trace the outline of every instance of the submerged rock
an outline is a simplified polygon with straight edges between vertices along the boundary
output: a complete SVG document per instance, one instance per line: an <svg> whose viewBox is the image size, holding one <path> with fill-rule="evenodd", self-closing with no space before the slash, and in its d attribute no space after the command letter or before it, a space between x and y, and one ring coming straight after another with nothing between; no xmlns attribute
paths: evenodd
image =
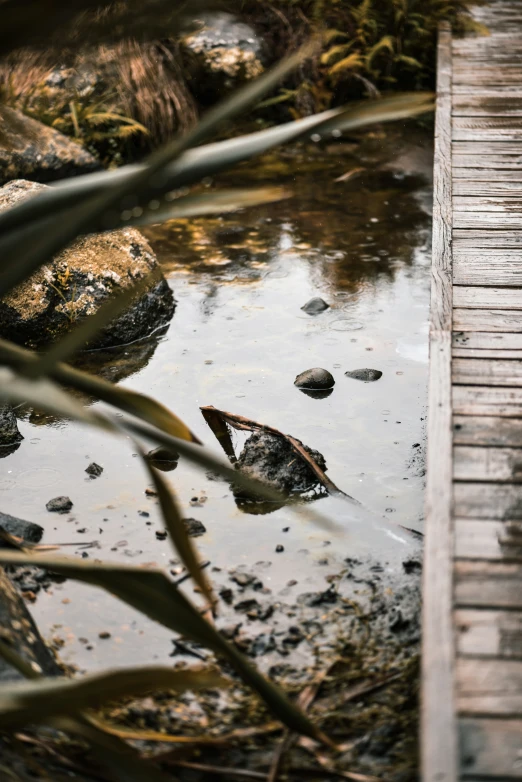
<svg viewBox="0 0 522 782"><path fill-rule="evenodd" d="M189 536L196 537L200 536L206 533L206 528L203 523L193 518L184 518L183 521L186 531Z"/></svg>
<svg viewBox="0 0 522 782"><path fill-rule="evenodd" d="M317 367L305 371L299 374L295 379L294 383L298 388L317 391L322 391L330 389L334 386L335 381L330 372L322 368Z"/></svg>
<svg viewBox="0 0 522 782"><path fill-rule="evenodd" d="M345 372L345 375L348 377L359 380L363 382L374 382L381 378L383 373L378 370L366 368L363 368Z"/></svg>
<svg viewBox="0 0 522 782"><path fill-rule="evenodd" d="M103 472L103 467L95 462L91 462L93 463L89 464L85 471L92 479L99 477Z"/></svg>
<svg viewBox="0 0 522 782"><path fill-rule="evenodd" d="M252 477L263 481L285 493L304 493L318 487L317 477L306 462L296 453L288 442L281 437L263 432L251 434L247 440L236 464L236 468ZM323 471L327 469L324 455L304 445L305 452L309 453Z"/></svg>
<svg viewBox="0 0 522 782"><path fill-rule="evenodd" d="M0 334L20 344L35 347L51 343L77 323L97 310L112 294L125 289L141 280L157 267L156 257L144 237L132 227L117 231L81 237L0 301ZM98 348L125 344L144 337L168 323L175 309L175 301L166 280L162 278L136 297L127 309L107 326L88 346ZM20 180L12 182L0 189L0 211L7 209L46 189L45 185Z"/></svg>
<svg viewBox="0 0 522 782"><path fill-rule="evenodd" d="M329 305L322 298L318 297L314 297L301 307L303 311L310 315L315 315L319 314L329 308Z"/></svg>
<svg viewBox="0 0 522 782"><path fill-rule="evenodd" d="M35 120L3 104L0 108L0 184L16 179L22 178L40 182L47 182L101 169L100 163L81 146L54 129Z"/></svg>
<svg viewBox="0 0 522 782"><path fill-rule="evenodd" d="M44 530L40 525L0 512L0 527L10 534L23 539L24 541L32 543L37 543L41 540ZM0 547L4 545L4 542L0 540Z"/></svg>
<svg viewBox="0 0 522 782"><path fill-rule="evenodd" d="M73 503L69 497L65 496L60 496L49 500L46 504L46 508L49 512L66 513L73 507Z"/></svg>
<svg viewBox="0 0 522 782"><path fill-rule="evenodd" d="M17 420L11 405L7 403L0 403L0 446L11 446L23 440L23 437L18 429Z"/></svg>
<svg viewBox="0 0 522 782"><path fill-rule="evenodd" d="M201 100L206 101L215 100L243 83L259 76L263 71L263 43L251 26L239 21L232 14L222 12L201 14L201 29L186 36L181 43L187 60L187 69L190 85L195 95Z"/></svg>

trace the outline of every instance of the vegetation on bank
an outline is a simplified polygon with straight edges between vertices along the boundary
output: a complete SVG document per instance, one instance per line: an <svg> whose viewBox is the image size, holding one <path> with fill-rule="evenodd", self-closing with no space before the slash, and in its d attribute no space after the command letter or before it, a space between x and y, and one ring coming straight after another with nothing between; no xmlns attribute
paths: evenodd
<svg viewBox="0 0 522 782"><path fill-rule="evenodd" d="M468 14L470 0L287 0L240 0L239 4L225 1L220 6L255 28L265 44L268 59L274 62L297 48L312 36L319 36L322 44L263 103L253 109L253 116L263 123L301 117L356 99L376 96L382 91L432 88L434 82L436 35L439 23L447 19L457 32L477 27ZM180 32L160 41L124 39L89 47L59 49L51 43L49 49L18 49L0 61L0 99L77 140L108 165L116 165L194 125L200 108L187 76L190 66L180 46ZM64 89L61 82L73 84Z"/></svg>

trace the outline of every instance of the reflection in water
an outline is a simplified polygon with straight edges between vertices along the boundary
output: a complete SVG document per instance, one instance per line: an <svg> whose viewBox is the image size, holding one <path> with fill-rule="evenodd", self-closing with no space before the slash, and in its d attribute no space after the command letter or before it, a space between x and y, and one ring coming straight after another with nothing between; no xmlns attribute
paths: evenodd
<svg viewBox="0 0 522 782"><path fill-rule="evenodd" d="M196 541L203 557L210 560L217 587L226 586L230 567L266 562L266 583L277 602L288 587L289 573L296 584L288 599L295 600L300 591L324 587L324 578L348 557L373 556L397 569L412 540L397 524L418 529L422 526L423 485L422 448L427 378L426 331L429 297L429 220L426 204L430 191L414 158L423 144L429 157L430 132L418 137L410 126L398 173L394 168L405 126L364 137L361 143L280 151L255 164L249 163L220 180L226 187L276 179L292 188L293 199L212 219L173 222L145 229L179 302L168 332L123 348L83 354L78 365L157 399L175 412L215 453L217 449L200 414L200 406L210 405L263 422L293 436L325 455L331 480L362 505L325 497L310 509L334 520L341 532L327 549L331 534L285 508L236 498L227 482L192 467L183 458L166 478L176 490L183 517L197 518L208 530ZM100 558L125 563L152 563L169 568L172 551L155 533L162 525L158 504L132 441L24 411L20 428L26 440L2 463L8 475L0 485L4 511L41 523L46 529L44 542L98 540ZM99 592L68 582L62 591L40 592L33 609L44 633L68 638L63 658L90 669L106 666L109 642L111 665L151 663L151 651L166 662L171 636ZM319 400L295 389L294 378L308 368L318 366L332 373L336 383L331 393ZM74 504L71 515L57 520L45 511L45 502L58 495L69 495ZM378 383L356 383L343 375L347 370L368 366L384 372ZM311 319L300 307L317 295L331 306ZM105 469L96 481L89 480L84 470L93 460ZM53 469L26 483L25 475L45 466ZM366 169L351 179L334 181L357 166ZM99 631L110 630L113 641L97 641ZM79 639L89 638L89 650Z"/></svg>

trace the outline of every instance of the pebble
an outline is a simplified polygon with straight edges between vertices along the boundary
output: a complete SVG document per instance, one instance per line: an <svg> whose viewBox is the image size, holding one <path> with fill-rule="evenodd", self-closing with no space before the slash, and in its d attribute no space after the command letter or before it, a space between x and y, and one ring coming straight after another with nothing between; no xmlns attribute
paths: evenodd
<svg viewBox="0 0 522 782"><path fill-rule="evenodd" d="M205 526L200 521L193 518L187 518L182 520L183 521L187 534L192 537L197 537L203 535L207 531Z"/></svg>
<svg viewBox="0 0 522 782"><path fill-rule="evenodd" d="M284 546L280 544L278 544L275 549L276 552L279 553L283 552L284 550Z"/></svg>
<svg viewBox="0 0 522 782"><path fill-rule="evenodd" d="M179 454L173 450L164 446L160 446L148 452L145 458L155 467L163 471L170 471L176 468L179 460Z"/></svg>
<svg viewBox="0 0 522 782"><path fill-rule="evenodd" d="M98 636L101 639L108 639L112 636L111 635L108 631L103 631L99 633Z"/></svg>
<svg viewBox="0 0 522 782"><path fill-rule="evenodd" d="M316 390L326 390L332 388L336 382L330 372L322 368L316 367L307 370L299 374L294 381L294 385L301 389Z"/></svg>
<svg viewBox="0 0 522 782"><path fill-rule="evenodd" d="M103 472L103 467L93 461L84 471L93 479L99 477Z"/></svg>
<svg viewBox="0 0 522 782"><path fill-rule="evenodd" d="M375 369L363 368L345 372L345 375L348 377L359 380L363 382L374 382L380 379L383 373L380 371Z"/></svg>
<svg viewBox="0 0 522 782"><path fill-rule="evenodd" d="M163 530L156 530L155 534L157 539L160 540L165 540L167 537L167 531Z"/></svg>
<svg viewBox="0 0 522 782"><path fill-rule="evenodd" d="M66 513L73 507L73 503L69 497L65 496L61 496L53 498L46 503L46 508L48 512Z"/></svg>
<svg viewBox="0 0 522 782"><path fill-rule="evenodd" d="M329 306L322 298L318 297L314 297L301 307L303 311L310 315L315 315L319 314L329 308Z"/></svg>

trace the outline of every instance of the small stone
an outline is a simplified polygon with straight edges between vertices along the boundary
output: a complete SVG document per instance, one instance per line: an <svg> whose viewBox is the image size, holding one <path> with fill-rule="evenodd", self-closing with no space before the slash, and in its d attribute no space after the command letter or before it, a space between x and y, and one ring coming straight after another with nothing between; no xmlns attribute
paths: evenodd
<svg viewBox="0 0 522 782"><path fill-rule="evenodd" d="M280 544L278 544L275 549L276 552L279 553L283 552L284 550L284 546Z"/></svg>
<svg viewBox="0 0 522 782"><path fill-rule="evenodd" d="M92 479L96 478L100 476L103 472L103 467L93 461L91 464L89 464L85 471Z"/></svg>
<svg viewBox="0 0 522 782"><path fill-rule="evenodd" d="M314 297L308 301L305 305L300 308L309 315L315 315L319 314L329 308L329 306L322 298L318 297Z"/></svg>
<svg viewBox="0 0 522 782"><path fill-rule="evenodd" d="M188 535L193 537L197 537L203 535L207 531L203 523L193 518L185 518L183 522Z"/></svg>
<svg viewBox="0 0 522 782"><path fill-rule="evenodd" d="M112 636L111 635L108 631L103 631L99 633L98 636L101 639L108 639Z"/></svg>
<svg viewBox="0 0 522 782"><path fill-rule="evenodd" d="M157 539L160 540L165 540L167 537L167 531L163 530L156 530L155 534Z"/></svg>
<svg viewBox="0 0 522 782"><path fill-rule="evenodd" d="M177 466L180 455L175 451L164 446L160 446L148 452L146 456L147 460L155 467L163 471L173 471Z"/></svg>
<svg viewBox="0 0 522 782"><path fill-rule="evenodd" d="M245 587L251 584L257 580L255 576L247 573L241 572L234 572L231 576L231 580L238 584L240 587Z"/></svg>
<svg viewBox="0 0 522 782"><path fill-rule="evenodd" d="M73 503L69 497L65 496L59 496L49 500L46 504L46 509L50 512L54 512L63 514L69 512L73 506Z"/></svg>
<svg viewBox="0 0 522 782"><path fill-rule="evenodd" d="M7 403L2 403L0 406L0 446L11 446L23 440L23 438L18 429L17 420L13 409L11 405Z"/></svg>
<svg viewBox="0 0 522 782"><path fill-rule="evenodd" d="M148 487L145 490L145 495L151 497L158 496L158 492L153 489Z"/></svg>
<svg viewBox="0 0 522 782"><path fill-rule="evenodd" d="M138 510L138 515L141 517L148 518L150 517L150 513L147 511L142 510Z"/></svg>
<svg viewBox="0 0 522 782"><path fill-rule="evenodd" d="M330 372L322 368L315 368L309 369L299 374L294 381L294 385L301 389L310 390L326 390L332 388L336 382Z"/></svg>
<svg viewBox="0 0 522 782"><path fill-rule="evenodd" d="M232 603L233 597L233 593L232 589L228 588L224 588L220 589L219 594L222 600L229 605Z"/></svg>
<svg viewBox="0 0 522 782"><path fill-rule="evenodd" d="M380 370L365 368L345 372L345 375L350 378L359 380L363 382L374 382L380 379L383 373Z"/></svg>

